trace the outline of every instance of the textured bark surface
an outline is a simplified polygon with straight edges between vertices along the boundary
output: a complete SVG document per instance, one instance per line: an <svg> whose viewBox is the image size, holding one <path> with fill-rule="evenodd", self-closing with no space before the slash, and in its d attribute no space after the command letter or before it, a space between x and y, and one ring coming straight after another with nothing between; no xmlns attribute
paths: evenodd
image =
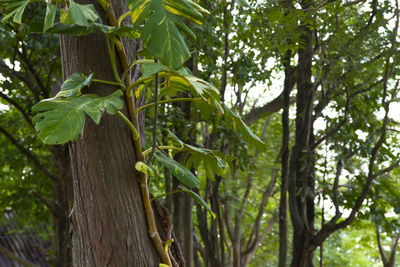
<svg viewBox="0 0 400 267"><path fill-rule="evenodd" d="M158 266L160 260L148 235L147 224L145 219L140 190L134 167L136 160L130 133L127 127L119 117L115 116L104 115L98 126L88 119L85 125L83 136L79 140L69 144L72 166L74 197L74 203L72 216L73 232L73 266ZM112 73L104 36L97 32L88 36L80 37L62 36L61 41L61 47L63 74L64 79L74 72L81 72L88 74L95 71L95 77L104 80L113 80ZM95 83L83 93L94 93L101 96L112 94L116 88ZM124 1L110 1L118 16L121 12ZM133 41L127 49L132 53L136 45ZM83 3L93 3L96 1L86 1ZM98 9L99 14L103 13Z"/></svg>

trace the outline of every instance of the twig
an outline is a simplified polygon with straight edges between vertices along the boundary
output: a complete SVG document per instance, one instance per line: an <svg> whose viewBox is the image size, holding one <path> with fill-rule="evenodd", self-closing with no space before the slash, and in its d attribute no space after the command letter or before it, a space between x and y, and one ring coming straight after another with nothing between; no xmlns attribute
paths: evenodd
<svg viewBox="0 0 400 267"><path fill-rule="evenodd" d="M154 153L156 147L157 135L157 129L158 111L158 75L156 72L155 77L155 82L154 101L154 111L153 130L153 137L152 144L151 153L149 157L147 162L150 162ZM157 63L157 60L154 61Z"/></svg>
<svg viewBox="0 0 400 267"><path fill-rule="evenodd" d="M0 126L0 132L9 139L11 143L15 146L29 159L35 164L37 168L41 171L49 178L54 182L58 182L58 177L52 174L41 164L37 158L37 156L33 154L19 143L6 129Z"/></svg>
<svg viewBox="0 0 400 267"><path fill-rule="evenodd" d="M39 267L38 265L34 264L33 263L26 260L16 255L12 252L6 248L1 245L0 246L0 253L3 254L14 261L24 266L25 267Z"/></svg>

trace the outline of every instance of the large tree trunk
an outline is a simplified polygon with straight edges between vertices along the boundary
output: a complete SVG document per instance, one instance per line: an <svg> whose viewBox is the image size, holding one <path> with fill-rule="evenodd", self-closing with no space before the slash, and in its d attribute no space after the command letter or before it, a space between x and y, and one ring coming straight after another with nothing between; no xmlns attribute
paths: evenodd
<svg viewBox="0 0 400 267"><path fill-rule="evenodd" d="M98 126L91 121L87 120L82 138L70 144L70 153L72 166L74 197L74 203L72 216L73 232L73 266L158 266L160 259L149 237L147 227L138 180L134 167L136 160L133 144L129 130L122 120L116 116L105 115ZM88 36L80 37L61 36L61 47L63 74L64 79L74 72L82 72L86 74L94 72L96 77L105 80L113 80L109 57L106 48L105 39L102 34L97 32ZM111 94L116 88L95 83L85 93L93 93L102 96ZM122 13L124 1L112 0L111 3L116 13L117 17ZM134 42L126 50L134 53ZM95 3L95 1L86 1L86 3ZM99 15L103 12L98 9Z"/></svg>

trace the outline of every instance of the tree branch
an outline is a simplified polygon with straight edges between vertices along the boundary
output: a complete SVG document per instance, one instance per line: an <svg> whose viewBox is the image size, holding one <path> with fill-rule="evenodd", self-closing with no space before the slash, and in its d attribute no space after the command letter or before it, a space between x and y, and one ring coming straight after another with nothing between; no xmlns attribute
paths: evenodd
<svg viewBox="0 0 400 267"><path fill-rule="evenodd" d="M400 234L397 234L397 235L393 241L392 245L390 258L389 261L391 264L392 262L394 267L394 263L397 250L398 243L400 238Z"/></svg>
<svg viewBox="0 0 400 267"><path fill-rule="evenodd" d="M263 194L261 203L258 212L256 219L253 225L252 231L247 242L246 249L243 253L243 254L247 254L251 252L252 249L256 246L259 239L260 230L260 226L263 213L264 215L264 210L267 204L269 199L273 194L273 189L275 185L278 174L278 170L276 168L266 189ZM280 157L280 153L277 158L278 160Z"/></svg>
<svg viewBox="0 0 400 267"><path fill-rule="evenodd" d="M261 107L256 107L249 111L244 117L245 121L248 125L253 123L257 120L263 117L268 114L277 112L281 110L283 106L283 91L280 95L268 103ZM294 103L296 99L292 98L290 100L290 104Z"/></svg>
<svg viewBox="0 0 400 267"><path fill-rule="evenodd" d="M4 93L0 92L0 97L2 98L13 106L21 113L25 120L32 128L34 127L32 122L29 116L21 106L16 102L12 99L6 95Z"/></svg>
<svg viewBox="0 0 400 267"><path fill-rule="evenodd" d="M32 66L32 64L26 54L26 49L23 41L21 41L22 47L22 52L20 52L17 50L16 49L16 54L17 54L21 62L30 73L31 73L42 93L43 97L47 97L48 95L47 89L44 85L39 74Z"/></svg>
<svg viewBox="0 0 400 267"><path fill-rule="evenodd" d="M20 257L16 255L12 252L6 248L1 245L0 246L0 253L3 254L12 260L24 266L25 267L39 267L39 266L28 261L23 258Z"/></svg>
<svg viewBox="0 0 400 267"><path fill-rule="evenodd" d="M59 213L55 203L54 203L50 200L47 199L35 191L31 190L28 192L32 195L47 207L53 215L55 218L59 217Z"/></svg>
<svg viewBox="0 0 400 267"><path fill-rule="evenodd" d="M15 146L29 159L33 162L35 166L54 182L58 182L58 177L52 174L41 164L37 158L37 156L32 153L21 145L6 129L0 126L0 132L9 139L11 143Z"/></svg>
<svg viewBox="0 0 400 267"><path fill-rule="evenodd" d="M380 255L384 266L386 266L388 262L387 258L385 254L382 246L380 234L379 227L380 226L376 225L376 233L377 241L379 252Z"/></svg>
<svg viewBox="0 0 400 267"><path fill-rule="evenodd" d="M11 77L18 79L26 84L28 88L33 94L35 96L35 100L38 102L40 99L40 93L29 79L27 79L28 75L20 72L18 72L12 69L2 60L0 60L0 71L1 73L9 75Z"/></svg>

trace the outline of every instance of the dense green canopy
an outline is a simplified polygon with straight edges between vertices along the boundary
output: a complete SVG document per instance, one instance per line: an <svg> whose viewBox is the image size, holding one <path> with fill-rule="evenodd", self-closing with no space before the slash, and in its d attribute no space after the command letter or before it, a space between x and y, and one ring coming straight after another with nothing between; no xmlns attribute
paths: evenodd
<svg viewBox="0 0 400 267"><path fill-rule="evenodd" d="M351 0L202 1L178 0L127 1L130 10L119 18L110 19L105 1L92 1L95 5L83 5L73 1L16 1L0 0L0 180L0 225L7 222L1 215L11 211L21 229L34 229L39 236L53 244L49 252L50 262L59 256L57 219L70 212L73 205L70 188L62 178L71 176L67 146L48 146L76 140L82 135L86 121L91 119L98 124L105 113L121 115L137 141L140 129L121 112L126 103L121 96L145 99L145 105L137 108L137 113L145 115L143 158L135 166L138 171L148 175L151 197L157 198L170 210L176 238L180 242L188 266L368 266L395 266L400 260L395 257L400 236L400 94L399 1ZM62 81L58 34L85 35L100 31L105 37L113 71L114 81L103 80L94 73L75 73ZM143 47L130 62L121 60L122 38L140 38ZM86 95L86 89L98 82L120 89L110 96ZM130 69L141 76L130 82ZM69 4L67 9L56 7L56 2ZM106 19L99 15L101 9L107 10Z"/></svg>

